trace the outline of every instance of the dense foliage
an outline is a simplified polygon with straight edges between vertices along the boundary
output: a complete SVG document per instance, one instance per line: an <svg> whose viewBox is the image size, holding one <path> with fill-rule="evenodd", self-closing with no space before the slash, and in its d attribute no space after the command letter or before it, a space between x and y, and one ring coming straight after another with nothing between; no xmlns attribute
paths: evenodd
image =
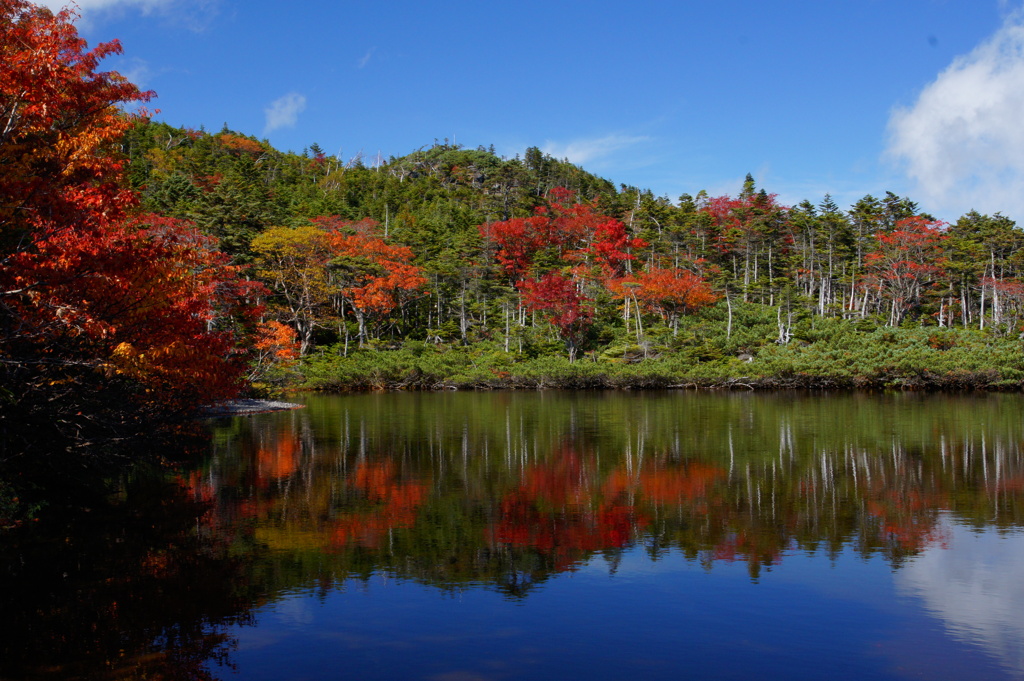
<svg viewBox="0 0 1024 681"><path fill-rule="evenodd" d="M101 59L120 50L115 42L88 50L65 13L54 14L21 0L3 0L2 135L0 139L0 328L5 432L27 423L86 441L232 395L248 381L325 387L777 385L914 386L1020 386L1019 335L1024 306L1020 228L1007 217L969 213L950 226L934 220L904 196L865 197L844 211L829 196L787 207L748 176L736 196L683 195L676 200L602 179L532 148L514 159L438 141L402 157L337 159L315 144L296 154L225 127L219 133L176 127L123 111L151 98L117 74L97 71Z"/></svg>
<svg viewBox="0 0 1024 681"><path fill-rule="evenodd" d="M213 134L145 121L125 137L124 150L132 159L129 174L147 209L194 222L274 291L266 301L268 318L293 327L306 357L297 373L275 374L279 381L304 376L310 385L330 388L557 385L571 386L718 385L745 378L748 385L811 385L951 387L1020 385L1016 358L1024 300L1020 253L1024 232L1005 216L968 213L950 226L924 214L912 200L887 192L883 198L865 197L844 211L828 196L784 207L749 176L736 196L682 195L676 202L633 187L614 185L532 148L516 159L440 142L406 156L367 163L360 156L346 161L326 154L315 144L298 155L227 129ZM909 354L896 363L879 364L856 349L866 347L885 328ZM1003 363L953 362L954 349L982 342L998 349ZM557 355L598 365L566 364L552 371L551 381L527 378L541 359L554 368ZM367 286L390 292L383 305L366 309L352 293ZM909 352L918 343L914 329L929 329L931 355ZM342 249L339 234L380 245ZM843 362L812 359L844 345ZM382 258L384 247L402 252L400 259Z"/></svg>
<svg viewBox="0 0 1024 681"><path fill-rule="evenodd" d="M37 477L83 478L117 459L93 448L85 457L83 444L115 442L147 431L174 416L190 414L200 405L238 394L250 365L245 352L259 311L255 303L263 286L245 279L239 267L190 221L140 211L138 197L125 180L120 143L146 112L130 115L124 111L151 98L116 73L98 71L100 60L121 50L115 41L90 49L78 35L70 11L55 13L21 0L0 0L0 225L0 506L7 502L13 488L29 489Z"/></svg>

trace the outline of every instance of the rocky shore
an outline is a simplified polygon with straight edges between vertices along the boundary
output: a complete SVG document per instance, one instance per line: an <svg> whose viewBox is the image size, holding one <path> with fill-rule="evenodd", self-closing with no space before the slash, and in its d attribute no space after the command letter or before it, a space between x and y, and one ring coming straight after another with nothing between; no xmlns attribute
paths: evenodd
<svg viewBox="0 0 1024 681"><path fill-rule="evenodd" d="M216 417L254 414L303 408L302 404L279 401L254 399L238 399L207 406L202 410L200 415L204 417Z"/></svg>

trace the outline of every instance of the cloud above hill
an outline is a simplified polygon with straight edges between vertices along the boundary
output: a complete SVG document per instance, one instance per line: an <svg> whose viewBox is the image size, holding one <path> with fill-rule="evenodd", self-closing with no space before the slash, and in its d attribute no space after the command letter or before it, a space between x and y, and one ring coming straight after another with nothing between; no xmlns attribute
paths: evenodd
<svg viewBox="0 0 1024 681"><path fill-rule="evenodd" d="M913 106L894 110L889 121L888 156L900 164L917 187L917 199L930 208L961 213L974 209L985 214L999 212L1024 222L1024 126L1021 122L1024 111L1024 10L1009 14L1000 30L968 54L959 57L922 91Z"/></svg>
<svg viewBox="0 0 1024 681"><path fill-rule="evenodd" d="M547 141L541 150L554 158L567 160L571 163L581 165L593 162L599 162L623 150L633 147L638 144L648 141L649 137L612 134L596 138L578 139L563 143Z"/></svg>
<svg viewBox="0 0 1024 681"><path fill-rule="evenodd" d="M264 111L266 118L266 122L263 132L264 137L277 129L294 127L297 123L298 115L305 110L307 101L305 97L298 93L292 92L275 100Z"/></svg>

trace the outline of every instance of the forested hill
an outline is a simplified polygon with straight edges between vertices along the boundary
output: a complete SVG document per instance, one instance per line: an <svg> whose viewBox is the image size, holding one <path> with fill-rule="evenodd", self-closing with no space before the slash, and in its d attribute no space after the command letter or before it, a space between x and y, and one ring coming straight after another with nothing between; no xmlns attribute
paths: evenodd
<svg viewBox="0 0 1024 681"><path fill-rule="evenodd" d="M469 149L437 141L400 158L368 159L361 155L345 160L326 155L315 143L301 154L277 151L267 143L226 129L214 134L155 123L139 123L126 138L123 149L130 160L128 179L140 191L144 208L163 215L190 219L221 240L222 249L243 257L252 239L271 226L296 226L318 216L336 216L353 221L375 219L388 236L408 245L431 248L464 233L470 241L479 241L478 223L529 215L557 186L571 189L582 199L599 199L603 210L616 215L626 212L639 193L634 188L621 193L609 182L566 162L553 159L534 148L527 149L523 158L505 159L486 149ZM643 201L653 203L656 199L647 192Z"/></svg>
<svg viewBox="0 0 1024 681"><path fill-rule="evenodd" d="M360 346L390 347L407 338L465 345L489 340L509 349L536 348L546 334L575 353L639 344L650 359L652 343L662 349L680 346L680 323L707 306L718 311L730 339L746 321L734 317L741 309L773 320L772 338L756 338L727 350L753 354L764 343L788 344L810 318L848 320L864 330L878 326L959 327L1015 334L1024 306L1024 283L1020 282L1024 233L1009 218L970 213L948 226L921 212L913 200L887 192L884 197L867 196L845 209L826 196L785 207L749 176L735 196L683 195L675 200L608 181L532 148L514 159L498 157L492 149L468 149L438 141L400 158L343 160L326 154L315 144L300 154L275 150L267 143L226 128L215 134L150 122L135 125L122 146L130 161L128 177L147 211L190 220L273 290L268 314L298 331L305 352L348 339ZM296 292L297 257L321 271L315 287L306 271L305 291ZM403 282L384 279L399 260L409 266ZM349 242L312 243L327 232L348 235ZM379 295L375 304L357 298L376 281ZM372 239L397 251L370 257ZM282 261L284 244L307 252Z"/></svg>

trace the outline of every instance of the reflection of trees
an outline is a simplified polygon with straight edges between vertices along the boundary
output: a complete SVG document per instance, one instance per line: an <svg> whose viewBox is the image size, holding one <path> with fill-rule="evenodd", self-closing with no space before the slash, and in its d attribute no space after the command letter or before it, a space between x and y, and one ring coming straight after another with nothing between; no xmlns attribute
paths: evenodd
<svg viewBox="0 0 1024 681"><path fill-rule="evenodd" d="M886 457L850 450L841 454L822 451L808 460L786 458L771 462L718 470L708 494L695 503L658 501L663 495L645 497L660 507L660 523L650 529L662 546L677 546L689 558L709 566L715 561L745 561L753 578L764 568L778 563L789 550L824 551L833 558L847 545L865 556L878 553L897 565L905 558L940 540L937 522L945 497L927 481L912 473L905 451ZM708 478L706 474L697 479L700 484Z"/></svg>
<svg viewBox="0 0 1024 681"><path fill-rule="evenodd" d="M360 462L348 478L350 494L364 503L353 504L358 508L333 519L332 526L332 543L341 547L353 544L372 549L380 546L383 538L393 529L413 527L418 509L425 499L428 486L418 481L404 481L396 477L394 462L385 460L380 462Z"/></svg>
<svg viewBox="0 0 1024 681"><path fill-rule="evenodd" d="M627 495L619 493L607 496L595 494L594 484L601 479L590 461L588 466L575 451L567 446L548 461L532 465L524 471L519 485L502 497L485 539L489 545L503 545L532 552L551 570L564 571L597 551L622 548L636 539L647 520L630 504Z"/></svg>
<svg viewBox="0 0 1024 681"><path fill-rule="evenodd" d="M196 530L197 518L204 517L209 505L190 499L187 490L176 484L147 480L148 476L139 473L118 499L73 518L53 536L24 533L27 540L16 546L19 534L6 537L0 560L4 580L0 595L0 678L62 679L89 678L120 679L211 679L210 663L228 664L232 641L225 631L228 625L247 622L256 599L244 578L241 561L230 557L227 546Z"/></svg>
<svg viewBox="0 0 1024 681"><path fill-rule="evenodd" d="M708 568L720 561L745 561L753 578L795 550L837 555L844 550L883 557L896 566L927 547L943 545L939 515L950 512L971 523L1020 526L1024 490L1024 433L1015 416L1017 404L988 400L830 398L816 401L685 396L609 399L604 396L528 399L472 395L473 405L441 396L371 396L312 402L308 410L252 420L232 437L221 437L213 466L203 476L216 482L220 519L246 519L251 539L275 549L282 563L265 569L291 584L336 580L383 571L447 587L484 583L518 596L556 572L571 569L599 553L609 556L641 543L656 560L671 549Z"/></svg>
<svg viewBox="0 0 1024 681"><path fill-rule="evenodd" d="M742 564L755 578L794 551L882 557L896 567L927 548L943 546L947 515L970 527L1003 530L1024 527L1024 436L1019 398L870 400L854 396L816 401L725 396L476 396L376 396L312 401L308 410L219 422L211 463L185 477L184 488L138 475L119 497L75 518L59 533L15 547L16 532L0 548L2 631L0 678L209 678L211 663L229 660L228 626L246 622L251 608L289 588L334 589L341 581L382 572L451 590L482 585L519 599L553 576L602 556L613 569L624 551L640 546L655 560L686 560L712 569L725 560Z"/></svg>

